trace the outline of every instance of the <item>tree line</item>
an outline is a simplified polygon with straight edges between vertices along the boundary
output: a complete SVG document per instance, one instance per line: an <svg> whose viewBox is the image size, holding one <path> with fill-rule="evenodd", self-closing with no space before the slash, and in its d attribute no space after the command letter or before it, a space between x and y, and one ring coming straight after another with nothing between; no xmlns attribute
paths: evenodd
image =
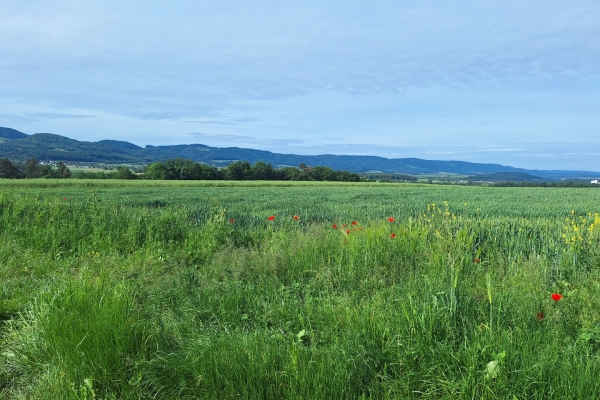
<svg viewBox="0 0 600 400"><path fill-rule="evenodd" d="M54 179L61 178L70 178L72 174L68 167L62 162L58 162L54 168L50 165L45 165L41 164L35 159L29 159L23 164L17 163L13 164L10 160L1 157L0 162L0 178L20 179L21 178L50 178Z"/></svg>
<svg viewBox="0 0 600 400"><path fill-rule="evenodd" d="M302 163L297 167L274 168L271 164L259 161L252 165L245 161L236 161L223 168L216 167L180 158L149 164L143 174L144 179L163 180L265 180L318 181L336 181L359 182L360 178L358 174L337 170L324 166L311 167Z"/></svg>
<svg viewBox="0 0 600 400"><path fill-rule="evenodd" d="M54 169L49 165L42 165L33 159L27 161L24 165L18 164L14 165L7 159L0 159L0 178L62 178L97 179L138 179L161 180L270 180L293 181L333 181L358 182L362 180L358 174L337 170L324 166L318 166L312 167L302 163L297 167L274 168L271 164L259 161L252 165L245 161L237 161L221 168L181 158L176 158L149 164L140 174L136 174L126 167L119 167L115 171L105 172L88 172L84 171L72 173L63 162L59 162Z"/></svg>

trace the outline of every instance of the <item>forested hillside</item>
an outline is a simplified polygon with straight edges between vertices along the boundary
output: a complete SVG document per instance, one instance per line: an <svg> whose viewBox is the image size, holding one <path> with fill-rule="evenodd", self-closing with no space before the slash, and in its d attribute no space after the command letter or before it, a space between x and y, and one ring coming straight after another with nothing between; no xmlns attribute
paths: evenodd
<svg viewBox="0 0 600 400"><path fill-rule="evenodd" d="M36 159L42 161L54 161L117 164L121 163L146 164L178 158L182 158L215 166L225 166L237 161L243 161L251 163L264 162L278 168L303 164L314 166L326 166L336 170L355 172L379 171L385 173L400 173L413 175L447 173L467 175L502 173L524 173L547 179L582 178L597 178L600 173L585 171L553 171L529 170L496 164L488 164L459 161L441 161L412 158L391 159L375 156L325 155L311 155L279 154L266 151L233 147L221 148L210 147L202 144L193 144L162 146L147 146L143 148L129 142L113 140L104 140L96 142L80 141L49 133L39 133L28 135L10 128L0 128L0 158L5 158L13 161L24 162L29 159Z"/></svg>

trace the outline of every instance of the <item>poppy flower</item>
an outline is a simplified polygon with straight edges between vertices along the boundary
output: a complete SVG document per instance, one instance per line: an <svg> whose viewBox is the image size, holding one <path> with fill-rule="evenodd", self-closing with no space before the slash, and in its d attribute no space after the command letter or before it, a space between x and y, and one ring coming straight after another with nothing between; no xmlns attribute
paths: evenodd
<svg viewBox="0 0 600 400"><path fill-rule="evenodd" d="M352 224L353 225L357 225L357 222L356 221L352 221L351 225Z"/></svg>
<svg viewBox="0 0 600 400"><path fill-rule="evenodd" d="M349 234L350 232L350 230L346 230L346 234Z"/></svg>
<svg viewBox="0 0 600 400"><path fill-rule="evenodd" d="M562 295L557 293L553 293L551 296L552 299L556 302L557 302L563 298L563 296Z"/></svg>
<svg viewBox="0 0 600 400"><path fill-rule="evenodd" d="M268 221L272 221L276 218L274 217L276 216L272 215L268 217Z"/></svg>
<svg viewBox="0 0 600 400"><path fill-rule="evenodd" d="M396 221L395 220L393 217L389 217L388 220L388 222L392 223Z"/></svg>
<svg viewBox="0 0 600 400"><path fill-rule="evenodd" d="M68 199L65 197L64 196L63 201L66 201Z"/></svg>
<svg viewBox="0 0 600 400"><path fill-rule="evenodd" d="M540 321L542 321L544 319L545 315L543 312L539 312L536 314L536 318Z"/></svg>
<svg viewBox="0 0 600 400"><path fill-rule="evenodd" d="M474 260L475 263L480 263L480 259L477 258L475 259Z"/></svg>
<svg viewBox="0 0 600 400"><path fill-rule="evenodd" d="M299 216L298 215L294 215L293 218L295 220L299 220Z"/></svg>
<svg viewBox="0 0 600 400"><path fill-rule="evenodd" d="M390 236L392 239L396 237L396 234L395 233L391 233Z"/></svg>
<svg viewBox="0 0 600 400"><path fill-rule="evenodd" d="M337 227L338 229L337 224L334 223L332 226L333 229L337 229Z"/></svg>
<svg viewBox="0 0 600 400"><path fill-rule="evenodd" d="M234 223L235 222L234 219L230 219L229 221L230 223Z"/></svg>

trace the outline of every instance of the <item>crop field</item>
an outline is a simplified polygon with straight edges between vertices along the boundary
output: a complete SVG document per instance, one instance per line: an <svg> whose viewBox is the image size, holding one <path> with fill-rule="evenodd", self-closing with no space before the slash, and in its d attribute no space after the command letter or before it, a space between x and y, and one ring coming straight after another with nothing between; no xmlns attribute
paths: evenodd
<svg viewBox="0 0 600 400"><path fill-rule="evenodd" d="M363 183L101 181L69 180L0 180L0 399L501 399L596 398L600 385L600 189L593 188L509 188Z"/></svg>

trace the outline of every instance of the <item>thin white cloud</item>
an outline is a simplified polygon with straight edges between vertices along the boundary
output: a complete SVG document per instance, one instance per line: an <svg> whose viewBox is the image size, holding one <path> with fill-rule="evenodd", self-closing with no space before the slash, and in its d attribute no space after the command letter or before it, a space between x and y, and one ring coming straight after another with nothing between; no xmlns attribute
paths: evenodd
<svg viewBox="0 0 600 400"><path fill-rule="evenodd" d="M221 134L212 134L196 132L187 134L204 142L201 144L207 144L212 143L216 147L234 147L246 145L254 145L259 147L264 150L277 149L284 152L286 148L289 148L304 145L308 143L306 140L300 139L267 139L241 135Z"/></svg>
<svg viewBox="0 0 600 400"><path fill-rule="evenodd" d="M199 124L231 124L231 122L230 121L220 120L183 120L182 122L188 123Z"/></svg>
<svg viewBox="0 0 600 400"><path fill-rule="evenodd" d="M196 138L205 139L217 139L225 141L234 140L254 140L254 138L250 137L251 136L223 134L223 135L214 134L210 134L198 132L190 132L192 133L187 134Z"/></svg>
<svg viewBox="0 0 600 400"><path fill-rule="evenodd" d="M521 152L528 151L528 149L523 147L485 147L483 148L477 148L470 150L473 152L485 153L489 153L516 152Z"/></svg>
<svg viewBox="0 0 600 400"><path fill-rule="evenodd" d="M27 116L29 117L41 119L81 119L94 118L94 115L67 114L63 113L28 113Z"/></svg>
<svg viewBox="0 0 600 400"><path fill-rule="evenodd" d="M236 123L256 122L261 120L259 118L251 117L225 117L221 118L204 119L190 120L183 120L181 121L187 123L200 124L215 124L230 125Z"/></svg>
<svg viewBox="0 0 600 400"><path fill-rule="evenodd" d="M0 126L5 127L21 126L25 126L32 122L36 119L29 117L25 117L21 115L5 114L0 114Z"/></svg>

